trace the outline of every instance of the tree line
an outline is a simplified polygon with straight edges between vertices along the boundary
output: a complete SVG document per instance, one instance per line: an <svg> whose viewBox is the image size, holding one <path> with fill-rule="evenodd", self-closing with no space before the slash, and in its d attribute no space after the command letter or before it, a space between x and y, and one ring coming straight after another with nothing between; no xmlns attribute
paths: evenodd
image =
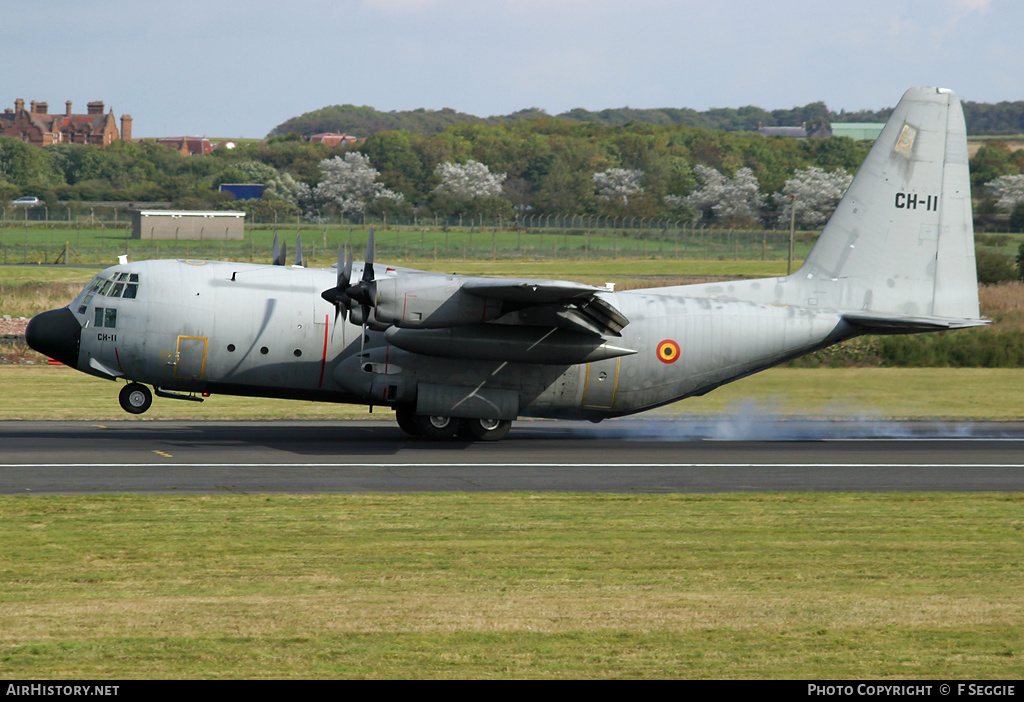
<svg viewBox="0 0 1024 702"><path fill-rule="evenodd" d="M49 203L105 201L134 202L167 201L182 209L241 208L253 214L316 217L360 212L409 215L484 215L510 218L528 213L674 218L711 224L770 226L789 223L789 205L796 201L798 222L812 229L828 215L819 209L835 202L870 148L870 143L843 138L797 140L765 137L755 132L732 132L685 126L639 123L611 126L545 117L532 117L498 124L456 123L435 134L406 129L375 132L362 142L335 147L307 142L292 134L188 158L151 141L117 142L108 147L62 144L39 148L11 138L0 138L0 205L22 195L37 195ZM1024 153L999 142L986 144L970 163L980 212L1003 218L1014 206L1002 191L982 187L998 178L1024 174ZM267 187L261 200L237 202L217 189L221 183L263 183ZM816 197L826 203L809 208Z"/></svg>
<svg viewBox="0 0 1024 702"><path fill-rule="evenodd" d="M603 126L623 126L631 123L667 126L685 126L724 131L755 131L761 126L828 126L834 122L885 122L894 108L835 112L819 101L801 107L767 110L759 107L717 108L701 111L685 108L663 108L641 109L626 107L593 111L578 108L553 116L560 120L591 123ZM291 133L306 137L319 133L343 133L365 138L380 131L402 130L435 135L456 124L481 124L494 125L552 116L538 108L524 109L511 114L484 118L448 109L381 112L371 107L346 104L328 106L291 118L272 129L268 137L283 136ZM963 105L969 135L975 136L1024 135L1024 101L991 103L965 101Z"/></svg>

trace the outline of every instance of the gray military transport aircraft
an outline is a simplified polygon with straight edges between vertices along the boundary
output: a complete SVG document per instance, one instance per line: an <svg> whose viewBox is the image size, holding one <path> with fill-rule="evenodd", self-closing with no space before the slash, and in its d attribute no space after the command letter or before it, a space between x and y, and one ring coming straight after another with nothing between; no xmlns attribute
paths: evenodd
<svg viewBox="0 0 1024 702"><path fill-rule="evenodd" d="M392 407L404 432L428 439L500 440L518 416L599 420L643 411L700 394L802 355L860 335L938 331L986 324L979 314L965 123L958 96L950 90L919 87L905 93L803 266L790 276L617 292L572 282L457 276L374 265L372 231L364 264L340 253L336 270L286 266L279 251L274 265L188 260L126 261L102 271L67 307L42 313L29 322L26 341L32 348L83 372L106 379L127 381L120 393L121 406L130 413L144 413L152 404L151 384L159 397L198 400L211 394L259 396Z"/></svg>

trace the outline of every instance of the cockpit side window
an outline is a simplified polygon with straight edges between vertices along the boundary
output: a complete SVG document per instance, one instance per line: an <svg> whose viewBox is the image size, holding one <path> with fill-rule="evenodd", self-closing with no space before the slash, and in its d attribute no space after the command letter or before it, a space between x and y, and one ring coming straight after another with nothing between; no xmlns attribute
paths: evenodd
<svg viewBox="0 0 1024 702"><path fill-rule="evenodd" d="M97 327L116 328L117 309L113 308L108 308L96 307L94 313L94 326Z"/></svg>

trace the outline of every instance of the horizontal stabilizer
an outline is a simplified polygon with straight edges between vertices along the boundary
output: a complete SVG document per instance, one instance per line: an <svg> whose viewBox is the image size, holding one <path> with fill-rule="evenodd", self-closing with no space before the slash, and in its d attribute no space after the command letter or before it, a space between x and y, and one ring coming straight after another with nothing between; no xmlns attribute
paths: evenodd
<svg viewBox="0 0 1024 702"><path fill-rule="evenodd" d="M861 314L844 314L843 319L852 324L868 329L873 333L910 333L974 327L988 325L992 320L984 319L974 319L916 316L904 316Z"/></svg>

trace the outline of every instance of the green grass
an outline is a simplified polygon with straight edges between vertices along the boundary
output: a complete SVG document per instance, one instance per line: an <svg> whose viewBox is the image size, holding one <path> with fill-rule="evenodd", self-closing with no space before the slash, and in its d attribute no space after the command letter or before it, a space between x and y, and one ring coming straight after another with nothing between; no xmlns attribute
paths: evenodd
<svg viewBox="0 0 1024 702"><path fill-rule="evenodd" d="M1024 369L928 368L860 368L838 369L776 368L722 387L705 396L675 403L640 416L663 418L728 414L756 409L757 413L782 417L938 419L963 419L1001 421L1024 420ZM390 409L378 407L371 415L365 407L324 403L215 395L202 404L157 398L146 415L136 416L123 413L116 398L123 384L95 378L62 366L0 366L0 388L5 399L0 408L0 420L153 420L269 420L273 419L326 420L367 419L394 420Z"/></svg>
<svg viewBox="0 0 1024 702"><path fill-rule="evenodd" d="M0 499L0 675L7 678L828 678L1015 679L1024 674L1024 599L1020 597L1024 498L1019 495L678 495L442 494L438 495L10 497Z"/></svg>
<svg viewBox="0 0 1024 702"><path fill-rule="evenodd" d="M471 227L449 228L425 225L414 227L376 227L376 251L379 260L420 259L479 259L488 260L544 258L561 259L638 258L648 259L787 260L789 231L673 230L562 229L513 231ZM249 225L244 240L233 241L197 240L131 240L129 223L84 226L8 221L0 224L0 264L51 263L60 259L67 244L71 263L96 264L116 261L117 254L127 254L134 259L184 257L269 262L275 233L293 253L297 234L302 236L304 253L313 265L328 265L336 259L339 245L350 247L360 259L366 247L367 226L313 225L309 224ZM797 243L797 257L807 255L816 233L801 233Z"/></svg>
<svg viewBox="0 0 1024 702"><path fill-rule="evenodd" d="M255 678L579 678L1015 679L1024 674L1024 599L1020 598L1024 524L1021 495L675 495L443 494L439 495L0 497L0 676L8 679ZM783 416L971 417L978 419L1020 419L1024 371L980 369L781 369L775 369L653 413L660 417L733 411L747 403ZM62 367L0 367L1 419L128 419L115 400L119 386ZM435 261L429 257L405 265L470 273L619 281L654 276L779 275L786 263L681 260ZM367 418L359 407L216 396L202 405L158 399L145 418L190 419ZM86 283L94 269L2 268L5 285ZM390 420L385 409L370 416Z"/></svg>

